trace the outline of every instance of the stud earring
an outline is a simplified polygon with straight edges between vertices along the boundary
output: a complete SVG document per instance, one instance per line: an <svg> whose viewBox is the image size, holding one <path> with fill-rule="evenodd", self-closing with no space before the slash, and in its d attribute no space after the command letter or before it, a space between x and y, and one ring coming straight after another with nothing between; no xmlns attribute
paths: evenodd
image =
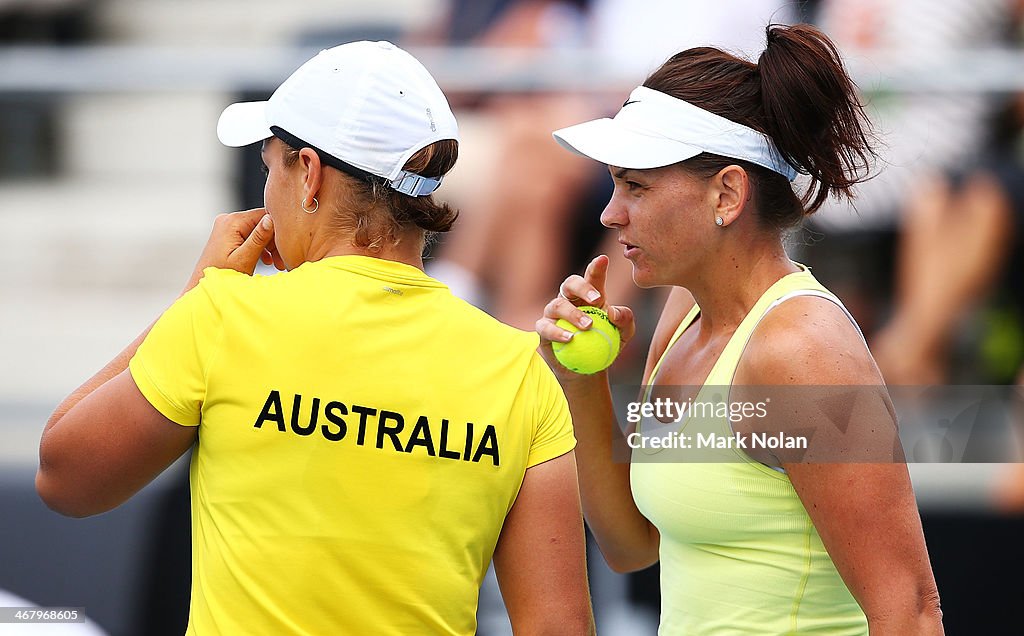
<svg viewBox="0 0 1024 636"><path fill-rule="evenodd" d="M717 226L721 226L720 227L724 225L724 219L720 216L715 218L715 222Z"/></svg>
<svg viewBox="0 0 1024 636"><path fill-rule="evenodd" d="M300 202L300 206L305 213L311 214L315 213L318 209L319 205L317 198L313 196L313 208L307 210L305 198Z"/></svg>

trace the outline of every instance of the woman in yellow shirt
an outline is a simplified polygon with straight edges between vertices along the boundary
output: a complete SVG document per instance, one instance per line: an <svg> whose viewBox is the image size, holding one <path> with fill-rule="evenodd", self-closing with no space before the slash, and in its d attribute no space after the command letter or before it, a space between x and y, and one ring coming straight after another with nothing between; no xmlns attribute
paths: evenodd
<svg viewBox="0 0 1024 636"><path fill-rule="evenodd" d="M267 102L234 104L223 112L218 137L230 147L261 142L266 173L265 208L220 216L183 296L125 351L62 403L45 426L36 488L49 506L72 517L101 513L122 503L192 446L192 592L188 634L475 634L478 590L492 557L513 627L525 633L592 633L571 424L565 398L536 349L537 335L510 328L454 297L444 285L422 273L425 233L450 230L456 212L430 197L457 159L457 122L434 79L411 55L387 42L355 42L323 51L290 76ZM259 258L289 271L272 276L252 276Z"/></svg>
<svg viewBox="0 0 1024 636"><path fill-rule="evenodd" d="M938 596L906 467L901 461L885 386L856 324L837 298L785 254L782 235L831 196L851 197L872 156L868 123L833 43L812 26L769 26L766 48L756 64L707 46L675 54L630 95L614 119L597 120L554 132L557 140L570 150L608 164L616 188L602 215L603 224L617 231L639 287L673 287L650 347L643 383L653 387L646 400L669 395L681 404L724 395L729 399L762 394L785 398L765 405L769 417L649 417L640 421L634 443L656 428L683 446L705 440L735 441L698 455L634 445L629 464L612 460L618 429L606 373L579 376L558 365L549 344L572 339L555 321L562 317L585 329L591 324L577 305L602 305L627 340L634 334L633 312L603 295L608 259L599 255L582 275L567 278L537 324L546 356L567 392L576 432L584 514L609 564L618 571L634 571L662 561L662 634L710 635L760 634L901 635L942 633ZM754 434L809 441L808 448L750 448ZM799 198L791 185L798 172L808 176L808 190ZM818 399L840 395L851 386L858 410L851 416L853 401Z"/></svg>

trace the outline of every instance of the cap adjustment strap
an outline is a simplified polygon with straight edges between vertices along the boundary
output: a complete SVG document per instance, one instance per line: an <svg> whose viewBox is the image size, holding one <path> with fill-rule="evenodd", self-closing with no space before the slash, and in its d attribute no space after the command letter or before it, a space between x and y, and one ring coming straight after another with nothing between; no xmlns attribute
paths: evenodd
<svg viewBox="0 0 1024 636"><path fill-rule="evenodd" d="M430 195L438 188L442 181L442 177L431 178L422 176L408 171L402 170L397 178L390 181L390 186L397 191L410 196L416 197Z"/></svg>
<svg viewBox="0 0 1024 636"><path fill-rule="evenodd" d="M277 137L294 148L308 147L314 150L323 162L352 176L370 182L374 181L378 182L387 181L392 188L406 195L416 197L429 195L437 189L442 181L442 177L429 178L407 171L402 170L397 178L389 181L385 178L356 167L276 126L271 126L271 132Z"/></svg>

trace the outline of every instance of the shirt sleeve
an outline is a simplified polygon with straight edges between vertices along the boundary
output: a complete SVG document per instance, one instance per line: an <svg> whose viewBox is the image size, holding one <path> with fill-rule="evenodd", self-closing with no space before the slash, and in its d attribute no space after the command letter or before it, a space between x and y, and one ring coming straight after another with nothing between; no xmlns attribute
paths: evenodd
<svg viewBox="0 0 1024 636"><path fill-rule="evenodd" d="M573 432L571 417L567 401L561 388L553 374L540 356L535 353L528 368L524 386L535 399L535 430L527 461L527 468L531 467L558 457L574 449L576 442Z"/></svg>
<svg viewBox="0 0 1024 636"><path fill-rule="evenodd" d="M200 424L202 406L206 398L206 381L210 361L215 354L220 337L222 321L212 301L210 290L212 274L209 270L199 284L176 301L157 321L129 363L129 370L140 391L150 404L171 421L184 426L196 426Z"/></svg>

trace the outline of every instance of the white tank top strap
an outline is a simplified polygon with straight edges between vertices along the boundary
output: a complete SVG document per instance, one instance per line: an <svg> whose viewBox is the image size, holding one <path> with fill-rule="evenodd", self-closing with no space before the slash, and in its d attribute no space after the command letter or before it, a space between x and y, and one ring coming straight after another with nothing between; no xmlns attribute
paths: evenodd
<svg viewBox="0 0 1024 636"><path fill-rule="evenodd" d="M759 323L769 311L789 299L800 296L810 296L819 297L830 301L836 304L843 312L857 330L866 347L867 341L860 327L849 310L845 306L838 297L827 291L816 289L799 289L790 292L773 301L757 321Z"/></svg>
<svg viewBox="0 0 1024 636"><path fill-rule="evenodd" d="M852 315L839 298L825 289L811 288L802 288L789 291L772 301L748 328L742 340L737 342L730 342L726 349L737 347L738 351L733 348L733 358L737 364L732 369L727 379L731 386L740 359L749 341L757 327L767 314L773 309L786 301L796 297L807 296L818 297L835 303L843 312L854 326L866 348L868 348L868 344L860 327ZM716 369L711 373L715 374Z"/></svg>

